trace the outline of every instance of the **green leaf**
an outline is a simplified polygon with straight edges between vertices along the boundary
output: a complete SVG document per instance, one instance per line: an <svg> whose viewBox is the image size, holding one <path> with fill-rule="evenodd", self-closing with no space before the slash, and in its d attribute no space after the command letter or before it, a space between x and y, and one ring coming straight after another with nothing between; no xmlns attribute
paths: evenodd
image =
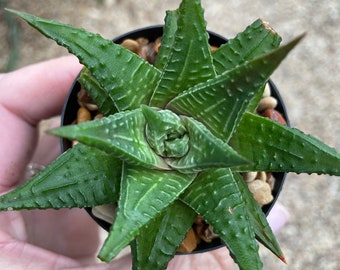
<svg viewBox="0 0 340 270"><path fill-rule="evenodd" d="M179 200L177 200L163 211L157 218L149 222L146 226L141 229L139 234L131 245L133 261L133 269L137 270L150 269L165 269L168 263L174 256L179 246L182 242L193 223L195 218L197 215L195 211Z"/></svg>
<svg viewBox="0 0 340 270"><path fill-rule="evenodd" d="M139 108L135 110L117 113L108 117L75 125L65 126L50 131L48 133L73 140L76 140L88 145L93 146L115 155L126 162L150 168L155 168L165 170L169 169L165 162L160 156L156 155L149 145L144 135L145 126L146 122L142 112Z"/></svg>
<svg viewBox="0 0 340 270"><path fill-rule="evenodd" d="M243 178L238 173L234 173L233 175L236 183L242 195L247 211L251 223L255 231L256 239L262 244L274 253L280 259L285 262L285 259L282 251L277 241L275 236L272 231L264 213L259 205L255 200L252 193L249 190Z"/></svg>
<svg viewBox="0 0 340 270"><path fill-rule="evenodd" d="M77 56L81 63L85 65L100 84L115 102L117 107L120 111L137 108L142 104L148 103L161 75L160 71L130 51L114 43L110 40L106 40L99 35L91 33L81 29L55 21L48 20L31 15L23 12L7 9L9 11L19 16L47 37L52 39L62 46L66 48L73 54Z"/></svg>
<svg viewBox="0 0 340 270"><path fill-rule="evenodd" d="M253 59L278 48L282 39L267 23L260 19L258 19L250 25L242 32L241 32L234 38L229 40L219 48L212 52L213 59L216 72L220 74L237 66L245 62ZM256 93L248 106L247 111L254 112L262 96L264 87Z"/></svg>
<svg viewBox="0 0 340 270"><path fill-rule="evenodd" d="M180 194L184 191L193 180L195 175L182 174L175 172L169 172L145 169L140 167L131 167L125 163L121 184L121 189L117 212L114 223L110 230L109 235L100 251L99 258L104 261L108 262L113 259L116 255L138 235L141 229L153 219L157 217L164 209L177 199Z"/></svg>
<svg viewBox="0 0 340 270"><path fill-rule="evenodd" d="M192 86L215 76L208 38L206 30L206 23L203 16L203 11L199 0L190 1L184 0L180 4L177 25L177 30L174 39L173 45L169 53L168 61L165 66L160 80L150 102L151 106L164 107L166 103L184 90Z"/></svg>
<svg viewBox="0 0 340 270"><path fill-rule="evenodd" d="M232 69L236 66L253 59L258 57L275 49L279 46L281 41L281 37L272 29L271 29L267 23L260 19L258 19L250 25L242 32L238 34L235 38L229 40L212 53L214 66L217 73L221 74L226 71Z"/></svg>
<svg viewBox="0 0 340 270"><path fill-rule="evenodd" d="M317 139L296 129L287 127L269 119L248 113L246 113L229 144L240 154L246 158L253 161L253 165L240 166L239 170L254 171L291 172L302 173L310 173L327 174L340 176L340 153Z"/></svg>
<svg viewBox="0 0 340 270"><path fill-rule="evenodd" d="M41 209L54 208L89 207L114 202L118 200L118 193L120 181L121 167L121 161L102 151L81 144L77 144L74 148L70 149L64 153L33 178L18 188L0 197L0 210L6 210L13 209L17 210L24 209L32 209L36 208Z"/></svg>
<svg viewBox="0 0 340 270"><path fill-rule="evenodd" d="M228 69L232 68L229 66L233 61L235 66L241 62L248 61L257 57L270 51L278 48L281 42L282 38L265 22L258 18L253 24L246 28L244 32L239 33L236 38L229 41L221 47L226 46L228 43L234 52L227 62L228 64L222 68ZM265 87L263 85L263 88L255 94L254 98L253 98L248 106L247 111L253 112L255 111L263 95L263 91ZM215 62L220 56L218 51L219 50L215 51L216 55L213 54L214 60L214 64L219 65ZM227 49L221 48L222 51L225 51L226 56L230 51ZM234 53L239 49L239 55ZM219 60L223 60L222 56ZM239 46L242 44L244 46ZM219 67L215 67L216 69Z"/></svg>
<svg viewBox="0 0 340 270"><path fill-rule="evenodd" d="M156 110L142 104L141 108L145 117L147 122L146 127L145 133L148 141L150 145L154 150L157 154L163 157L176 157L174 158L182 157L188 151L189 143L189 138L184 125L180 117L168 110Z"/></svg>
<svg viewBox="0 0 340 270"><path fill-rule="evenodd" d="M173 168L184 173L198 172L204 170L212 168L219 168L236 166L240 164L244 164L249 162L232 149L229 145L225 143L220 139L216 137L202 124L192 118L186 117L182 117L184 123L188 131L189 143L189 152L181 158L171 159L167 159L167 164Z"/></svg>
<svg viewBox="0 0 340 270"><path fill-rule="evenodd" d="M244 63L206 82L197 85L187 90L172 100L166 107L179 114L191 116L206 125L214 135L225 141L228 141L236 128L244 113L247 109L251 101L258 91L262 90L269 77L294 46L301 40L302 35L289 43L271 52L253 60Z"/></svg>
<svg viewBox="0 0 340 270"><path fill-rule="evenodd" d="M250 222L247 209L241 193L230 169L225 168L221 169L214 169L200 173L195 180L181 196L182 200L195 210L198 214L202 216L206 222L212 226L215 233L217 233L228 248L232 257L239 266L241 270L250 270L262 269L262 264L258 252L258 245L255 236L254 229Z"/></svg>
<svg viewBox="0 0 340 270"><path fill-rule="evenodd" d="M87 93L91 96L95 103L98 107L101 113L105 116L107 116L115 113L118 112L115 102L105 90L101 86L98 82L92 75L90 71L85 67L84 67L81 72L79 78L78 76L78 81L84 89L86 89Z"/></svg>
<svg viewBox="0 0 340 270"><path fill-rule="evenodd" d="M168 60L174 41L175 35L177 28L178 10L170 11L169 10L166 12L165 23L163 33L161 41L161 45L155 61L155 65L159 70L163 70Z"/></svg>

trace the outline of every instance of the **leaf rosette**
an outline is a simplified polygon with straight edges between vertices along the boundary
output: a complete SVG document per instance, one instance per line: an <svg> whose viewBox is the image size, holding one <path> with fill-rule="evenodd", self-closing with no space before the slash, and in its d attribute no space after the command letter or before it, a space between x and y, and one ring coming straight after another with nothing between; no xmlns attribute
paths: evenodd
<svg viewBox="0 0 340 270"><path fill-rule="evenodd" d="M167 12L161 45L154 66L130 51L101 37L77 28L54 21L47 20L22 12L12 11L46 36L54 40L79 58L85 66L79 78L80 83L84 86L105 117L101 119L63 127L50 131L52 134L80 142L74 147L69 149L40 173L21 187L0 197L0 210L17 209L76 207L90 207L106 204L117 204L117 210L108 236L99 254L99 258L108 262L118 255L125 246L131 245L134 269L164 269L191 227L197 215L201 215L212 227L229 249L232 256L241 269L263 269L258 252L258 241L266 246L278 257L284 261L284 257L263 213L241 177L241 172L258 171L324 173L339 176L340 153L320 141L297 130L253 114L263 92L264 87L272 73L300 40L301 36L282 46L280 36L261 20L257 20L234 38L212 52L200 0L183 0L177 10Z"/></svg>

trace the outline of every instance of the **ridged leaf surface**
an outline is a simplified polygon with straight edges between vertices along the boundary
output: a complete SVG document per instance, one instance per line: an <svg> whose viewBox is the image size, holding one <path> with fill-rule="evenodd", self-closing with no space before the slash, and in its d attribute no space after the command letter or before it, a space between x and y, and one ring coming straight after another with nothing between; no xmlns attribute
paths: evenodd
<svg viewBox="0 0 340 270"><path fill-rule="evenodd" d="M215 137L204 125L192 118L187 117L183 117L183 121L185 124L188 131L188 136L190 137L188 153L181 158L173 159L168 159L167 164L179 171L187 173L197 172L211 168L231 167L236 166L239 164L245 164L249 162L232 149L231 147L220 139Z"/></svg>
<svg viewBox="0 0 340 270"><path fill-rule="evenodd" d="M270 250L279 258L284 261L285 261L283 253L278 243L274 234L273 233L264 213L259 205L255 200L252 193L248 189L247 185L241 175L235 172L233 175L236 183L242 195L246 208L250 221L255 231L256 239Z"/></svg>
<svg viewBox="0 0 340 270"><path fill-rule="evenodd" d="M121 170L121 161L106 153L97 149L83 145L77 144L74 148L69 150L59 157L46 168L22 186L0 197L0 210L17 209L31 209L36 208L40 209L55 208L89 207L103 204L112 203L118 200L119 189Z"/></svg>
<svg viewBox="0 0 340 270"><path fill-rule="evenodd" d="M171 51L173 46L175 35L177 29L178 11L176 10L170 11L170 10L166 12L165 23L161 40L161 45L159 49L158 56L157 54L155 65L159 70L163 70L165 66L166 65Z"/></svg>
<svg viewBox="0 0 340 270"><path fill-rule="evenodd" d="M284 262L284 256L264 216L240 175L239 171L289 171L340 175L340 154L318 140L299 131L247 112L253 111L262 95L263 88L273 71L299 41L301 36L284 46L278 48L281 38L263 21L257 20L243 32L211 54L200 0L182 0L179 9L167 13L161 47L154 67L133 53L99 36L71 26L43 19L21 12L13 11L42 33L75 54L85 66L79 80L102 111L108 117L75 126L69 126L54 130L52 134L80 141L78 145L69 150L26 184L11 192L0 197L0 209L81 207L117 202L118 206L114 222L98 258L108 262L112 259L127 245L132 243L134 269L164 269L191 225L196 214L202 215L227 246L241 270L262 269L262 264L259 257L257 240L262 243Z"/></svg>
<svg viewBox="0 0 340 270"><path fill-rule="evenodd" d="M155 154L151 147L149 145L144 135L145 124L146 124L143 114L139 108L135 110L122 112L94 121L87 122L76 125L65 126L50 131L50 133L59 136L74 140L77 140L85 144L96 147L103 150L114 154L121 159L131 163L151 168L168 169L168 167L165 163L162 158Z"/></svg>
<svg viewBox="0 0 340 270"><path fill-rule="evenodd" d="M99 257L103 260L108 262L113 259L116 255L138 235L141 228L155 218L183 192L194 179L195 175L183 174L175 172L170 172L154 170L151 171L140 167L132 167L125 164L122 177L120 197L118 203L118 211L116 215L114 223L110 230L109 235L104 244L100 252Z"/></svg>
<svg viewBox="0 0 340 270"><path fill-rule="evenodd" d="M226 71L232 69L236 66L240 64L258 57L275 49L279 46L281 41L281 37L262 20L258 19L250 25L242 32L241 32L234 38L229 40L212 53L214 66L217 73L221 74Z"/></svg>
<svg viewBox="0 0 340 270"><path fill-rule="evenodd" d="M131 246L133 258L133 270L156 269L166 269L167 264L173 257L177 249L185 237L187 232L191 227L197 214L188 206L179 200L177 200L167 208L155 219L149 222L146 226L141 229L139 234Z"/></svg>
<svg viewBox="0 0 340 270"><path fill-rule="evenodd" d="M251 101L258 91L260 91L269 78L272 73L295 45L299 42L302 37L301 36L280 48L253 60L242 64L210 80L192 87L175 98L166 107L180 114L191 116L203 123L209 128L214 135L227 142L238 124Z"/></svg>
<svg viewBox="0 0 340 270"><path fill-rule="evenodd" d="M109 94L99 83L92 75L90 71L85 67L84 67L81 72L80 76L78 77L78 81L84 89L86 89L87 93L91 96L95 103L98 107L100 111L104 116L108 116L117 112L118 111L114 101Z"/></svg>
<svg viewBox="0 0 340 270"><path fill-rule="evenodd" d="M109 94L120 111L131 109L138 108L140 104L147 104L156 85L160 77L160 71L130 51L114 43L110 40L104 39L100 35L87 32L88 31L54 21L47 20L22 12L11 10L9 10L22 18L39 31L43 33L45 36L54 40L60 45L67 48L70 52L77 56L81 63L85 65L100 84Z"/></svg>
<svg viewBox="0 0 340 270"><path fill-rule="evenodd" d="M193 183L181 196L182 200L195 210L199 214L210 224L229 249L232 257L239 266L241 270L258 270L262 269L262 264L258 252L258 245L255 239L255 234L254 229L250 222L248 215L246 206L241 193L230 169L214 169L200 173Z"/></svg>
<svg viewBox="0 0 340 270"><path fill-rule="evenodd" d="M260 19L258 19L250 25L243 31L238 34L235 38L229 39L227 43L224 44L212 53L214 66L217 74L221 74L226 71L232 69L238 65L258 57L278 48L282 39L267 23ZM262 98L263 91L262 89L255 94L255 95L248 106L247 111L254 112L261 98Z"/></svg>
<svg viewBox="0 0 340 270"><path fill-rule="evenodd" d="M302 173L320 173L340 176L340 154L334 149L328 146L319 140L296 129L285 126L265 118L250 113L246 113L229 144L239 153L246 158L253 161L252 165L241 166L239 170L256 171L291 172Z"/></svg>
<svg viewBox="0 0 340 270"><path fill-rule="evenodd" d="M168 60L163 69L161 78L153 95L151 101L151 105L163 108L167 103L170 100L186 89L192 86L215 76L212 59L210 51L210 46L208 42L208 35L205 30L206 24L203 15L203 11L199 0L187 1L189 0L183 0L179 8L179 12L177 24L177 29L173 44L168 54Z"/></svg>

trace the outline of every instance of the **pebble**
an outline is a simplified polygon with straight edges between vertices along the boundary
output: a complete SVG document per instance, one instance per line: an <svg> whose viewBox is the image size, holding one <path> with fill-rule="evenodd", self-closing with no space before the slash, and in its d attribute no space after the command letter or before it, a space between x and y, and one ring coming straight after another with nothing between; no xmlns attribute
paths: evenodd
<svg viewBox="0 0 340 270"><path fill-rule="evenodd" d="M93 100L84 89L82 89L78 92L77 96L77 100L78 104L82 107L84 107L91 111L95 111L98 110L98 107Z"/></svg>
<svg viewBox="0 0 340 270"><path fill-rule="evenodd" d="M266 109L274 109L277 105L277 99L271 96L267 96L262 98L261 99L258 105L257 110L259 112L261 112L265 110Z"/></svg>
<svg viewBox="0 0 340 270"><path fill-rule="evenodd" d="M84 107L80 107L77 112L77 123L81 123L91 120L92 118L91 114L89 110L86 110L88 109Z"/></svg>
<svg viewBox="0 0 340 270"><path fill-rule="evenodd" d="M255 179L255 180L247 184L249 189L253 194L254 198L259 204L261 206L265 205L269 203L273 200L273 198L270 185L266 182L263 181L259 179Z"/></svg>
<svg viewBox="0 0 340 270"><path fill-rule="evenodd" d="M140 43L138 43L138 41L131 39L125 39L121 44L121 46L133 52L134 53L139 54L141 49Z"/></svg>
<svg viewBox="0 0 340 270"><path fill-rule="evenodd" d="M262 96L263 98L266 97L271 96L271 89L269 84L268 82L265 86L265 88Z"/></svg>
<svg viewBox="0 0 340 270"><path fill-rule="evenodd" d="M197 245L196 236L195 231L191 228L188 232L185 238L180 245L177 251L178 252L191 252L196 249Z"/></svg>
<svg viewBox="0 0 340 270"><path fill-rule="evenodd" d="M268 108L261 113L262 117L263 116L280 123L284 125L287 125L287 123L285 119L283 117L281 113L274 109Z"/></svg>
<svg viewBox="0 0 340 270"><path fill-rule="evenodd" d="M196 234L196 242L200 243L203 239L203 241L209 243L214 239L218 237L219 236L215 233L213 231L212 227L204 221L204 220L201 216L197 216L195 220L194 225L193 227Z"/></svg>
<svg viewBox="0 0 340 270"><path fill-rule="evenodd" d="M252 192L255 199L259 204L261 206L262 206L269 203L273 200L273 197L271 192L275 182L275 179L271 172L269 173L262 171L258 172L246 172L241 174L243 178L247 184L250 191Z"/></svg>
<svg viewBox="0 0 340 270"><path fill-rule="evenodd" d="M106 205L101 205L93 207L91 211L92 211L92 214L101 219L106 221L107 222L112 224L114 220L115 213L117 206L114 204L104 204Z"/></svg>
<svg viewBox="0 0 340 270"><path fill-rule="evenodd" d="M256 179L256 177L258 173L256 172L244 172L246 173L242 173L243 178L245 181L246 182L250 182Z"/></svg>
<svg viewBox="0 0 340 270"><path fill-rule="evenodd" d="M261 180L265 182L266 182L267 178L267 176L266 172L260 171L262 172L258 172L256 178L256 179Z"/></svg>

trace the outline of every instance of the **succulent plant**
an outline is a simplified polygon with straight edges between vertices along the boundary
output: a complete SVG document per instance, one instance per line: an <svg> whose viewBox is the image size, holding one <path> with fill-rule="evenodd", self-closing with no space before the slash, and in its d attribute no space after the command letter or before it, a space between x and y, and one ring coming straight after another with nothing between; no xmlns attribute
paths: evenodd
<svg viewBox="0 0 340 270"><path fill-rule="evenodd" d="M281 37L262 20L257 20L243 31L213 52L210 47L202 8L199 0L183 0L177 10L167 12L161 44L154 66L148 63L132 52L97 35L57 22L44 19L22 12L10 10L45 35L65 47L85 65L79 78L105 117L101 119L54 129L49 133L80 142L64 153L33 178L22 186L0 197L0 209L5 210L86 207L108 204L117 204L117 210L108 236L99 253L100 260L109 262L126 246L130 244L132 252L134 269L165 269L198 215L210 224L228 248L232 257L241 269L262 269L262 263L258 253L258 242L262 243L283 261L286 261L264 214L243 180L240 173L252 171L311 173L340 175L340 153L317 139L298 130L253 113L259 101L269 77L294 46L301 40L301 36L280 47Z"/></svg>

